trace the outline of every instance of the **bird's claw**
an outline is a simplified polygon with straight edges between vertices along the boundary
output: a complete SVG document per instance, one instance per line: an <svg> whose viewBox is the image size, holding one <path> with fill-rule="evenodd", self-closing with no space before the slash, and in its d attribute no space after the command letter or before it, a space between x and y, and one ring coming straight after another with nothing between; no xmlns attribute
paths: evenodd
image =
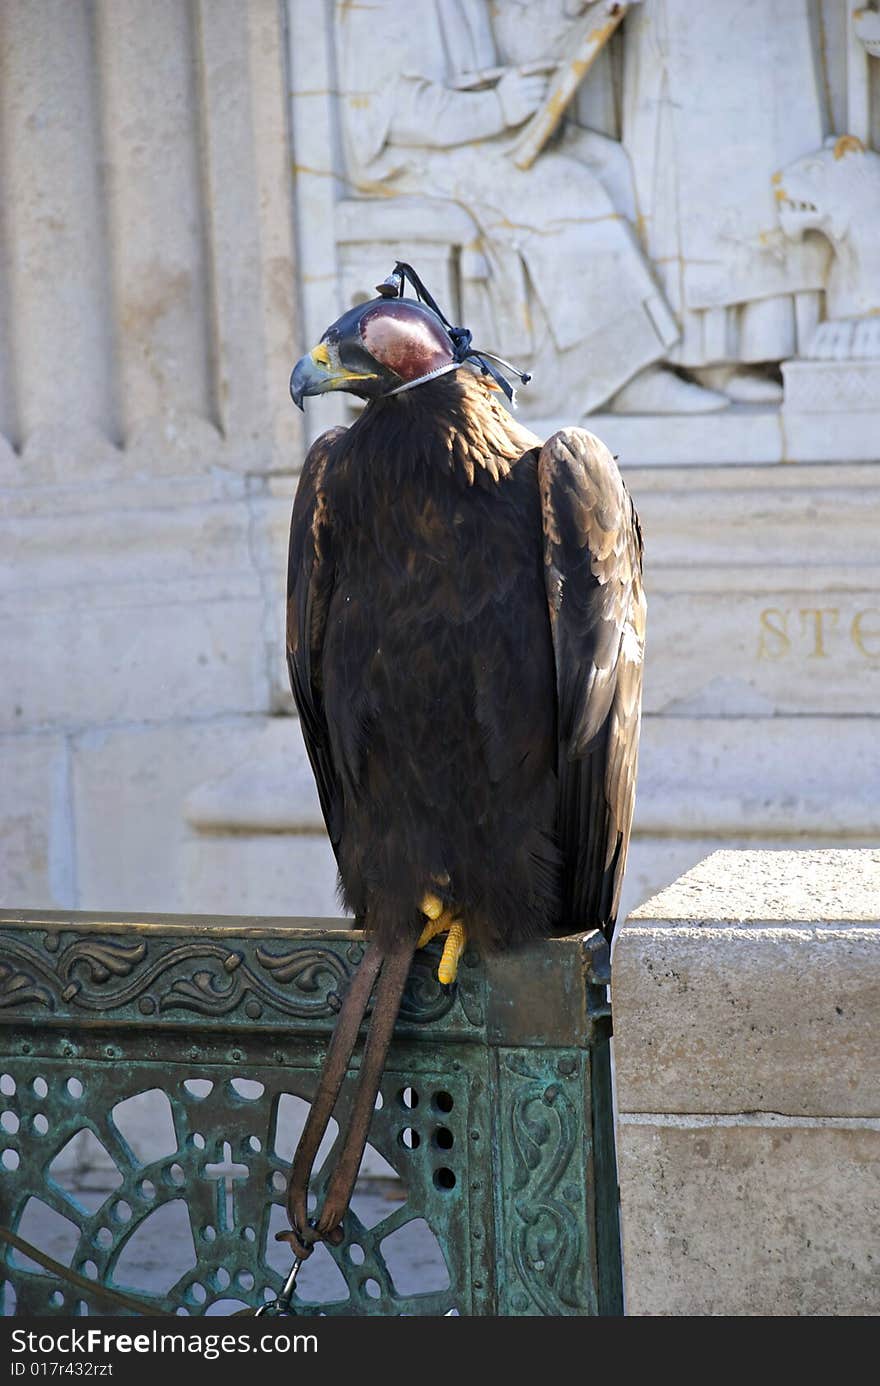
<svg viewBox="0 0 880 1386"><path fill-rule="evenodd" d="M429 892L424 895L420 906L421 912L425 914L430 921L435 921L439 919L444 912L444 907L442 902L439 897L434 894ZM419 947L423 946L420 942Z"/></svg>
<svg viewBox="0 0 880 1386"><path fill-rule="evenodd" d="M438 969L438 978L442 985L450 985L456 980L459 961L464 951L466 944L466 932L460 921L453 921L450 927Z"/></svg>
<svg viewBox="0 0 880 1386"><path fill-rule="evenodd" d="M457 920L449 909L444 908L438 897L427 893L421 903L422 912L428 916L428 921L422 931L417 943L417 948L424 948L437 934L446 933L447 937L438 968L438 979L442 985L451 985L456 979L459 962L467 942L466 931L461 921Z"/></svg>

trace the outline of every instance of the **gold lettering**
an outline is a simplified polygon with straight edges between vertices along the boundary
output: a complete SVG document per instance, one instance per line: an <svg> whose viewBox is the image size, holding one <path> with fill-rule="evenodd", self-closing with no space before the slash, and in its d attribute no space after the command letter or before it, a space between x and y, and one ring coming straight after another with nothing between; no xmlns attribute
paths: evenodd
<svg viewBox="0 0 880 1386"><path fill-rule="evenodd" d="M857 649L867 658L880 658L880 610L875 608L858 611L853 619L851 627L851 637ZM864 622L870 618L874 618L875 623L872 628L866 630ZM867 641L873 642L873 648L868 648Z"/></svg>
<svg viewBox="0 0 880 1386"><path fill-rule="evenodd" d="M773 659L780 658L790 652L790 640L787 633L787 622L788 612L776 608L767 608L760 612L761 630L758 651L758 658ZM773 645L768 644L768 636L773 638ZM772 618L778 618L778 624L774 624Z"/></svg>
<svg viewBox="0 0 880 1386"><path fill-rule="evenodd" d="M836 627L839 614L838 608L806 608L799 611L803 624L807 626L807 618L812 617L813 648L808 657L821 658L828 657L824 642L826 631L824 620L824 616L830 616L832 620L831 630Z"/></svg>

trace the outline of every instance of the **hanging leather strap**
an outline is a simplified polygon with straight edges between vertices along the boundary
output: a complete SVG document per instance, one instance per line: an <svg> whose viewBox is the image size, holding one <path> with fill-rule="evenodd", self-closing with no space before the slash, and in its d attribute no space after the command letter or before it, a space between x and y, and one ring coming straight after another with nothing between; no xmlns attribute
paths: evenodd
<svg viewBox="0 0 880 1386"><path fill-rule="evenodd" d="M292 1228L306 1229L308 1225L307 1201L309 1180L316 1155L334 1110L375 981L382 967L383 955L375 944L371 943L362 959L339 1012L321 1072L317 1089L293 1159L287 1193L287 1211ZM298 1255L303 1255L303 1250L284 1234L284 1239L289 1239Z"/></svg>
<svg viewBox="0 0 880 1386"><path fill-rule="evenodd" d="M366 1145L373 1112L414 951L413 945L394 952L384 962L377 990L373 1016L365 1047L358 1083L344 1145L330 1180L322 1210L316 1221L316 1232L325 1237L339 1226L348 1207Z"/></svg>
<svg viewBox="0 0 880 1386"><path fill-rule="evenodd" d="M325 1240L337 1246L343 1238L342 1221L349 1204L367 1141L372 1116L415 947L415 939L385 955L371 942L342 1005L320 1077L317 1091L292 1164L287 1199L291 1230L276 1233L276 1240L287 1240L298 1259L309 1256L316 1241ZM323 1205L315 1218L307 1218L308 1187L314 1160L336 1104L377 974L379 981L354 1098L341 1149L329 1183Z"/></svg>

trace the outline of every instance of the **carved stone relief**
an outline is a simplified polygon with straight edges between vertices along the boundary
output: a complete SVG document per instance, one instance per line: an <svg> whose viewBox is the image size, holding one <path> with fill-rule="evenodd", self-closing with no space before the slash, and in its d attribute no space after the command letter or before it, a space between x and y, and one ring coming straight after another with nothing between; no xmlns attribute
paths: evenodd
<svg viewBox="0 0 880 1386"><path fill-rule="evenodd" d="M850 15L827 0L724 0L698 8L682 0L647 0L613 7L604 0L548 0L490 5L484 0L379 0L367 7L336 3L327 33L328 67L337 74L338 178L335 212L342 300L367 295L384 260L406 248L485 345L534 370L524 409L533 420L594 413L691 416L742 407L775 415L784 400L782 362L875 360L878 356L876 223L880 194L880 158L871 148L872 106L877 107L880 12L867 8Z"/></svg>
<svg viewBox="0 0 880 1386"><path fill-rule="evenodd" d="M819 232L829 242L832 253L825 281L825 315L803 345L802 356L818 359L880 359L880 155L868 149L855 135L828 139L823 147L786 167L777 178L780 224L787 239L803 242L810 232Z"/></svg>

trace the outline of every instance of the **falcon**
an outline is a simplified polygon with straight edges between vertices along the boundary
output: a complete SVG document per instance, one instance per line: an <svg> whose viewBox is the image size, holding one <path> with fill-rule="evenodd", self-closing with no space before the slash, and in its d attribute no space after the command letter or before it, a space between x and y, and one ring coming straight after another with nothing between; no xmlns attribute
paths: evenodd
<svg viewBox="0 0 880 1386"><path fill-rule="evenodd" d="M353 424L323 432L308 452L294 503L289 556L287 651L292 689L339 874L341 897L370 940L340 1013L291 1174L288 1239L299 1258L321 1237L338 1244L413 952L438 934L444 941L438 980L452 986L463 950L510 949L532 938L599 928L610 940L617 915L634 805L646 612L642 583L642 542L637 514L611 453L595 435L566 427L544 442L517 422L501 399L514 393L496 358L473 350L469 331L451 326L410 266L399 263L373 299L347 311L296 366L289 383L293 400L342 390L367 403ZM309 1223L306 1201L312 1163L339 1093L375 983L374 1004L348 1130L319 1215Z"/></svg>

